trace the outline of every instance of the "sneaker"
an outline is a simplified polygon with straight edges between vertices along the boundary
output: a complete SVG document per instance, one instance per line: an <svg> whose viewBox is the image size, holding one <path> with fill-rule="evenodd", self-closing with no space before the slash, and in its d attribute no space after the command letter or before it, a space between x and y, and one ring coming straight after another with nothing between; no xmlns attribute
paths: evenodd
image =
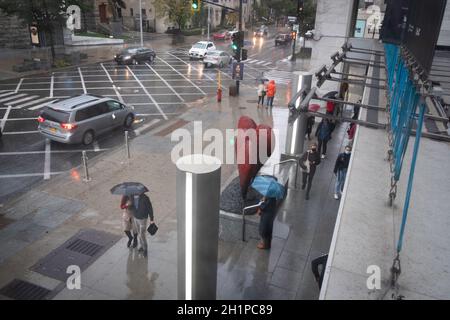
<svg viewBox="0 0 450 320"><path fill-rule="evenodd" d="M334 199L339 200L339 198L338 194L335 193L334 195Z"/></svg>
<svg viewBox="0 0 450 320"><path fill-rule="evenodd" d="M321 157L323 159L325 159L326 155L324 154L322 154Z"/></svg>

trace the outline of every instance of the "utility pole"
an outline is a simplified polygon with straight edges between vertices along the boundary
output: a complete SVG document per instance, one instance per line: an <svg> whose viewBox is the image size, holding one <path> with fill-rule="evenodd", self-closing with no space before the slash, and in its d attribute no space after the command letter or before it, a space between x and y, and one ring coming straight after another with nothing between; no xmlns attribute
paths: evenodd
<svg viewBox="0 0 450 320"><path fill-rule="evenodd" d="M242 18L243 4L243 0L239 0L239 22L238 26L239 34L242 35L241 41L243 44L243 40L242 25ZM241 56L242 48L240 44L239 43L238 49L238 53L239 52L237 61L239 64L241 60ZM236 80L236 92L238 96L239 94L239 87L240 81L238 80Z"/></svg>
<svg viewBox="0 0 450 320"><path fill-rule="evenodd" d="M210 38L210 25L211 21L210 14L210 6L208 3L208 13L207 28L207 39L209 42Z"/></svg>
<svg viewBox="0 0 450 320"><path fill-rule="evenodd" d="M303 10L303 0L297 0L297 19L298 31L295 31L295 36L293 40L292 52L291 61L295 61L296 60L295 51L296 43L300 33L301 14ZM293 31L294 33L294 30L292 30Z"/></svg>

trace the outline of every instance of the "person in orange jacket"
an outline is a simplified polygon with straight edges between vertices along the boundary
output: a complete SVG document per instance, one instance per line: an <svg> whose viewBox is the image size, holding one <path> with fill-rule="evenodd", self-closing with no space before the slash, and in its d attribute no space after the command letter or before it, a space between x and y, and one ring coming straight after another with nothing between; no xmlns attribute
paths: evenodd
<svg viewBox="0 0 450 320"><path fill-rule="evenodd" d="M274 97L276 93L276 87L275 82L274 80L270 80L268 85L267 88L267 93L266 91L267 99L267 107L273 107L273 103Z"/></svg>

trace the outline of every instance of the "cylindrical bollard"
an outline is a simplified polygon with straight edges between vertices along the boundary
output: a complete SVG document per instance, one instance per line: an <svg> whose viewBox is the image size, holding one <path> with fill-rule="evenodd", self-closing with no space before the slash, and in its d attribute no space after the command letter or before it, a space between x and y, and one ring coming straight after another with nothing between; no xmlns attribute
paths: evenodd
<svg viewBox="0 0 450 320"><path fill-rule="evenodd" d="M304 141L306 130L307 118L305 114L301 113L294 121L288 123L286 140L285 151L287 155L297 156L302 154L304 146ZM311 89L312 79L313 74L306 72L294 72L293 76L292 87L292 93L293 95L303 89ZM296 108L298 108L301 99L298 99L296 103Z"/></svg>
<svg viewBox="0 0 450 320"><path fill-rule="evenodd" d="M178 263L178 299L183 300L216 300L218 245L219 219L220 180L221 174L221 161L214 157L198 154L181 157L177 162L177 193Z"/></svg>
<svg viewBox="0 0 450 320"><path fill-rule="evenodd" d="M130 159L130 155L129 142L129 137L128 133L130 132L126 131L125 132L125 146L127 155L127 159Z"/></svg>
<svg viewBox="0 0 450 320"><path fill-rule="evenodd" d="M84 169L85 176L84 181L90 181L89 173L88 168L87 162L88 158L86 154L86 151L82 151L82 161Z"/></svg>
<svg viewBox="0 0 450 320"><path fill-rule="evenodd" d="M219 88L217 90L217 102L221 102L222 96L222 90L223 89Z"/></svg>

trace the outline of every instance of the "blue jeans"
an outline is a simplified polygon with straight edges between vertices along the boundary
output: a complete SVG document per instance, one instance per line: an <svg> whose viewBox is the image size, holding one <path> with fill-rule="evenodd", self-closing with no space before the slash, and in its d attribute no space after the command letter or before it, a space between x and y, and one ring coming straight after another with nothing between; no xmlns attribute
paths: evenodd
<svg viewBox="0 0 450 320"><path fill-rule="evenodd" d="M272 107L273 105L273 103L274 97L267 97L267 106L268 106Z"/></svg>
<svg viewBox="0 0 450 320"><path fill-rule="evenodd" d="M346 167L345 169L338 170L336 175L335 190L335 194L341 195L340 194L342 193L345 181L347 171Z"/></svg>

